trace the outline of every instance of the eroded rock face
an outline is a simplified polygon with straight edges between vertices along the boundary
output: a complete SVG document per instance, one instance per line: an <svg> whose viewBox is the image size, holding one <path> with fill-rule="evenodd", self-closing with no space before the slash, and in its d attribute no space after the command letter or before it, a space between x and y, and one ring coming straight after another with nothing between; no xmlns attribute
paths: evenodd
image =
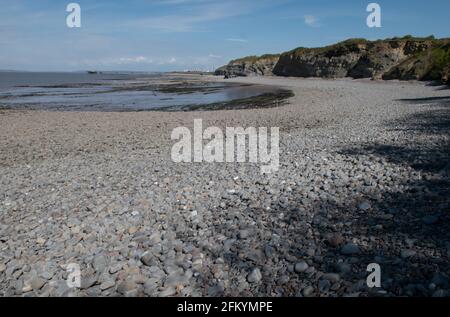
<svg viewBox="0 0 450 317"><path fill-rule="evenodd" d="M392 68L383 75L383 79L389 80L390 79L413 80L429 80L440 81L449 84L450 62L450 43L447 42L446 44L426 50L421 53L413 55L401 63Z"/></svg>
<svg viewBox="0 0 450 317"><path fill-rule="evenodd" d="M450 56L448 47L449 39L419 38L404 37L384 40L372 41L361 39L352 39L322 48L298 48L279 55L266 55L259 57L251 57L235 60L217 70L215 75L222 75L226 77L247 76L263 76L270 75L302 77L340 78L344 77L361 78L410 80L411 79L448 81L448 75L450 64Z"/></svg>
<svg viewBox="0 0 450 317"><path fill-rule="evenodd" d="M405 40L395 40L377 41L373 42L362 40L350 40L327 47L314 49L300 48L287 53L282 54L279 61L273 70L274 74L281 76L315 77L336 78L346 77L359 78L380 78L386 72L412 55L425 51L432 47L434 41L422 41L418 42Z"/></svg>
<svg viewBox="0 0 450 317"><path fill-rule="evenodd" d="M241 77L252 76L264 76L273 75L272 71L277 63L280 55L265 55L267 56L255 57L248 57L232 61L228 64L216 70L215 74L218 75L230 77L241 76Z"/></svg>

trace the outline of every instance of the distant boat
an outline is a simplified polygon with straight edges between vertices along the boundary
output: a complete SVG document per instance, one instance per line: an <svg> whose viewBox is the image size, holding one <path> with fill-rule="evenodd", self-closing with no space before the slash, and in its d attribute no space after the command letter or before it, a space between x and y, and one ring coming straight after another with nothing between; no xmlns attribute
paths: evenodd
<svg viewBox="0 0 450 317"><path fill-rule="evenodd" d="M101 74L101 72L95 71L88 71L88 74Z"/></svg>

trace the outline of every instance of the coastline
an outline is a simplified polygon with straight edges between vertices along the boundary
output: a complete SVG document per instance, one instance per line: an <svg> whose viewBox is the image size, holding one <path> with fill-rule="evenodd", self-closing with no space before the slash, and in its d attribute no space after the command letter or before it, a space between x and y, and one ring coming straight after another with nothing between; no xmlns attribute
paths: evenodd
<svg viewBox="0 0 450 317"><path fill-rule="evenodd" d="M439 272L448 272L450 249L448 242L450 179L447 171L449 147L449 90L416 82L386 82L342 79L334 80L267 77L230 78L226 82L272 85L295 93L284 106L276 108L182 112L72 112L7 110L0 113L0 209L0 235L10 250L20 250L20 258L10 251L2 251L0 262L5 268L1 276L0 295L72 295L222 296L317 296L325 294L332 296L403 296L416 290L401 278L406 275L426 288ZM202 118L205 126L280 127L280 171L261 179L259 166L252 164L175 164L170 160L171 131L178 126L191 127L196 118ZM394 278L380 294L361 285L361 273L373 261L381 264L385 274ZM63 284L61 264L82 263L84 280L94 282L81 289L67 289ZM41 288L29 290L26 286L32 274L22 269L27 263L36 273L53 272ZM261 274L259 281L247 278L256 268ZM223 81L215 76L201 76L209 81ZM426 289L427 295L434 295L436 290ZM348 244L354 252L342 250ZM146 253L151 255L149 260L142 260Z"/></svg>

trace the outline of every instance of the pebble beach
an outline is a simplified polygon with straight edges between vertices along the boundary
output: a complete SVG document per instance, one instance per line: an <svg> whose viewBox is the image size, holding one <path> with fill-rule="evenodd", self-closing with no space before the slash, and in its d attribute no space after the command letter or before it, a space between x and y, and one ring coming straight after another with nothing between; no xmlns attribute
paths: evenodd
<svg viewBox="0 0 450 317"><path fill-rule="evenodd" d="M229 78L228 82L274 86L292 91L294 96L276 108L178 112L147 111L135 112L74 112L30 110L0 110L0 296L287 296L291 297L450 296L450 136L450 96L448 87L416 82L280 78L268 77ZM174 163L171 159L171 131L179 126L192 127L195 119L203 119L203 126L280 127L280 167L276 173L262 175L258 163ZM369 288L366 283L367 265L377 263L382 271L380 288ZM81 287L69 288L67 265L78 264L81 271ZM223 81L219 77L203 76L209 81Z"/></svg>

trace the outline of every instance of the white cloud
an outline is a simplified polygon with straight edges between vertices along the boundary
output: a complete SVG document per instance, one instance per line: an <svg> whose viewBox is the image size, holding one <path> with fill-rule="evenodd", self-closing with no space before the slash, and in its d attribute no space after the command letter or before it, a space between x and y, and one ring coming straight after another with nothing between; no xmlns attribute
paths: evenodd
<svg viewBox="0 0 450 317"><path fill-rule="evenodd" d="M79 62L74 61L73 64L75 65L98 66L112 66L117 65L150 64L155 64L155 59L143 56L136 56L134 57L113 57L94 59L83 59Z"/></svg>
<svg viewBox="0 0 450 317"><path fill-rule="evenodd" d="M263 0L248 2L240 0L229 0L225 1L221 0L168 0L154 2L154 4L160 4L171 5L177 8L176 13L162 16L151 16L139 19L130 20L124 23L125 27L132 26L130 27L145 28L167 32L182 32L205 31L210 31L204 24L225 19L254 13L257 10L274 4L268 0Z"/></svg>
<svg viewBox="0 0 450 317"><path fill-rule="evenodd" d="M206 67L209 67L217 62L217 58L221 60L222 56L211 54L204 56L189 56L177 57L173 56L169 57L149 57L145 56L119 57L107 57L95 59L83 59L79 61L73 61L71 65L76 66L103 67L126 66L143 66L147 65L158 66L178 66L187 67L191 65L202 65Z"/></svg>
<svg viewBox="0 0 450 317"><path fill-rule="evenodd" d="M158 1L154 1L153 4L162 5L181 5L188 4L190 5L199 4L207 2L214 2L214 0L160 0Z"/></svg>
<svg viewBox="0 0 450 317"><path fill-rule="evenodd" d="M314 27L319 26L318 21L316 17L312 15L305 15L304 18L304 23L309 26L312 27Z"/></svg>
<svg viewBox="0 0 450 317"><path fill-rule="evenodd" d="M245 43L249 41L248 40L239 38L230 38L226 39L226 41L237 42Z"/></svg>
<svg viewBox="0 0 450 317"><path fill-rule="evenodd" d="M147 58L147 57L142 56L138 56L136 57L122 57L117 60L117 63L121 64L140 63L152 63L152 60Z"/></svg>
<svg viewBox="0 0 450 317"><path fill-rule="evenodd" d="M128 25L140 28L145 28L163 31L166 32L190 32L198 30L197 27L203 23L219 20L238 15L238 12L233 12L222 6L210 6L205 10L194 14L178 15L171 15L151 17L129 22Z"/></svg>

